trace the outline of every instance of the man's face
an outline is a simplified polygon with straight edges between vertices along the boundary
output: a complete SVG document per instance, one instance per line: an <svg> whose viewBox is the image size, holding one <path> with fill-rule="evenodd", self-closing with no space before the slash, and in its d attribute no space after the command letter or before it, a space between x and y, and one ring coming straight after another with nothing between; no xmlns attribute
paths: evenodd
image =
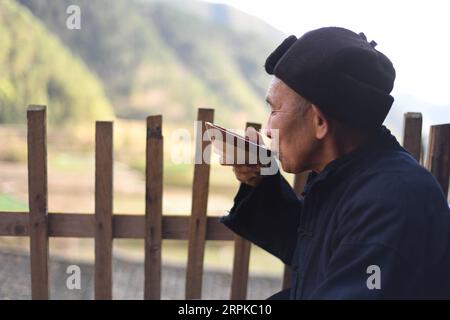
<svg viewBox="0 0 450 320"><path fill-rule="evenodd" d="M307 170L311 168L314 151L317 147L317 141L315 138L311 113L312 113L312 106L308 104L305 100L278 78L274 77L268 90L266 100L270 106L271 112L267 124L267 135L276 140L276 135L275 130L278 129L279 139L279 157L283 170L290 173L298 173Z"/></svg>

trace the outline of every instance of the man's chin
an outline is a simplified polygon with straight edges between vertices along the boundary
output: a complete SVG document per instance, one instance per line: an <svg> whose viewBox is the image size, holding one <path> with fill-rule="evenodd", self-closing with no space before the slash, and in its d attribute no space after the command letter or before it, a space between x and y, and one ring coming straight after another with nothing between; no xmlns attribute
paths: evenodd
<svg viewBox="0 0 450 320"><path fill-rule="evenodd" d="M282 160L284 159L280 159L281 166L283 171L287 173L294 173L295 169L294 171L294 168L285 161Z"/></svg>
<svg viewBox="0 0 450 320"><path fill-rule="evenodd" d="M284 172L293 174L297 174L302 173L306 171L309 171L309 169L305 168L302 166L294 165L291 163L289 163L280 159L281 166Z"/></svg>

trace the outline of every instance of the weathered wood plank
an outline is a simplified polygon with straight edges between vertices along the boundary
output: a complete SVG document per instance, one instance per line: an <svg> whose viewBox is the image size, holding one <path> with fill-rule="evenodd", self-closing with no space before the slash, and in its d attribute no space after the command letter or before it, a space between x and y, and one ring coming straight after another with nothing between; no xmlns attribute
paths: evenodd
<svg viewBox="0 0 450 320"><path fill-rule="evenodd" d="M422 113L409 112L404 114L404 128L403 143L403 147L411 153L417 161L421 162L422 154L421 156L422 146Z"/></svg>
<svg viewBox="0 0 450 320"><path fill-rule="evenodd" d="M251 248L251 243L245 239L237 235L235 236L234 251L234 258L232 275L231 290L230 298L233 300L242 300L246 299L247 295L248 282L249 272L250 252ZM256 123L252 123L248 122L246 125L246 130L250 127L252 127L258 131L261 129L261 125Z"/></svg>
<svg viewBox="0 0 450 320"><path fill-rule="evenodd" d="M47 165L46 123L46 106L30 106L27 111L28 129L28 181L30 214L29 219L30 253L31 271L31 283L32 299L49 299L48 273L48 258L49 254L48 241L48 223L47 219L48 213Z"/></svg>
<svg viewBox="0 0 450 320"><path fill-rule="evenodd" d="M112 122L96 122L96 145L95 182L95 277L95 299L100 300L112 299L112 247L113 231L112 227L113 197L113 126Z"/></svg>
<svg viewBox="0 0 450 320"><path fill-rule="evenodd" d="M48 213L48 221L49 237L56 237L89 238L94 238L95 220L94 214L70 213ZM144 239L145 235L145 215L113 214L113 237L119 239ZM29 236L29 221L28 212L0 212L0 236ZM189 224L190 220L189 216L168 215L163 217L162 226L162 235L163 239L174 240L187 240L189 232ZM206 240L221 241L234 240L234 234L227 228L219 222L219 217L207 217L207 227Z"/></svg>
<svg viewBox="0 0 450 320"><path fill-rule="evenodd" d="M427 161L427 167L436 178L441 186L446 196L448 196L450 171L450 124L443 124L441 125L435 125L430 127L429 144L429 149Z"/></svg>
<svg viewBox="0 0 450 320"><path fill-rule="evenodd" d="M207 203L208 199L211 149L209 139L202 139L206 130L205 122L213 122L214 109L198 109L198 121L201 121L201 125L197 130L196 159L201 160L196 163L194 169L194 175L192 199L192 209L189 232L188 259L186 277L186 299L201 299L201 294L205 243L207 232Z"/></svg>
<svg viewBox="0 0 450 320"><path fill-rule="evenodd" d="M162 124L162 116L152 116L147 118L146 172L146 201L145 244L145 270L144 299L154 299L156 300L161 298L161 256L162 234L162 208L163 186L163 147Z"/></svg>
<svg viewBox="0 0 450 320"><path fill-rule="evenodd" d="M0 212L0 236L18 236L16 237L25 236L29 236L29 212Z"/></svg>

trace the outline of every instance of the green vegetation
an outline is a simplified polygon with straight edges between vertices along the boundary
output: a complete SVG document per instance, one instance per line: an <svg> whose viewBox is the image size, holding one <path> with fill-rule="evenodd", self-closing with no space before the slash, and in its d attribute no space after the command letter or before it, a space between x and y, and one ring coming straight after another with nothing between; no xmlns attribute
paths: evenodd
<svg viewBox="0 0 450 320"><path fill-rule="evenodd" d="M192 184L193 165L176 165L170 161L171 146L170 133L181 126L191 131L198 107L215 107L215 122L234 128L243 128L245 121L264 122L266 115L264 96L269 78L263 70L264 59L282 35L276 30L256 19L227 6L188 0L153 1L137 0L4 0L0 4L0 123L25 122L27 104L47 104L50 123L63 126L48 129L48 150L56 156L48 161L51 166L65 167L69 170L84 170L76 153L83 153L79 159L94 151L94 121L113 117L112 107L119 117L132 119L116 119L114 133L115 156L117 160L142 173L145 169L145 115L162 113L165 133L165 185L187 187ZM15 162L26 161L26 135L19 137L11 134L14 139L0 147L0 159ZM228 168L214 167L211 179L214 187L228 189L234 185L234 180L230 181ZM66 26L68 5L78 5L81 9L81 30L69 30Z"/></svg>
<svg viewBox="0 0 450 320"><path fill-rule="evenodd" d="M102 86L98 79L91 74L81 60L72 55L60 42L56 37L51 35L40 22L21 6L10 0L2 0L0 6L0 123L17 123L24 122L26 118L25 110L28 104L45 104L49 106L48 115L50 122L60 124L68 121L77 122L113 116L112 109L103 92Z"/></svg>
<svg viewBox="0 0 450 320"><path fill-rule="evenodd" d="M263 71L264 59L273 47L279 32L260 21L228 6L187 0L182 3L176 1L110 0L7 0L0 3L0 70L0 123L25 123L27 104L48 104L50 124L62 125L57 131L49 130L49 148L55 151L93 151L94 126L93 121L113 117L113 112L121 118L138 119L141 124L136 126L139 130L131 130L134 124L127 125L125 130L118 129L120 122L116 121L114 139L118 158L133 168L143 172L143 155L145 143L144 117L150 114L163 114L164 127L174 129L182 127L191 128L199 107L215 108L215 121L230 128L243 127L246 121L264 122L266 115L264 96L269 77ZM81 30L70 30L66 27L67 7L75 4L81 7ZM10 161L24 161L26 154L20 151L25 142L15 143L3 148L1 158ZM175 173L166 177L176 185L186 184L189 170L167 165L168 171ZM68 121L72 121L71 125L63 125Z"/></svg>
<svg viewBox="0 0 450 320"><path fill-rule="evenodd" d="M163 113L166 121L180 123L195 120L197 107L212 107L216 109L216 120L226 125L243 125L244 120L263 121L265 114L263 98L269 80L263 69L264 59L275 44L274 35L279 33L266 25L264 30L271 30L267 39L255 33L242 32L231 23L224 23L224 18L227 14L227 7L221 6L219 11L213 4L187 1L177 7L175 2L163 2L128 0L58 0L18 0L46 25L49 30L60 38L62 42L83 60L101 79L118 116L138 119L150 114ZM66 8L71 4L79 5L82 13L81 30L70 30L65 27L67 17ZM246 25L254 25L254 19L242 14L238 17L244 26L247 17L250 22ZM205 11L212 10L213 14L206 15Z"/></svg>
<svg viewBox="0 0 450 320"><path fill-rule="evenodd" d="M27 203L18 200L6 194L0 193L0 212L1 210L12 211L29 211Z"/></svg>

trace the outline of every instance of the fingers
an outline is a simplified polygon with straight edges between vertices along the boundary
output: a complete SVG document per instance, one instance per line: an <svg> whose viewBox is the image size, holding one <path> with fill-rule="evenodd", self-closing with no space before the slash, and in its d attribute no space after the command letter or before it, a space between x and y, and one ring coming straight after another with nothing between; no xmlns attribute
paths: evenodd
<svg viewBox="0 0 450 320"><path fill-rule="evenodd" d="M238 166L233 166L233 171L237 179L241 182L252 186L256 186L259 182L261 179L260 171L260 167L258 166L254 166L236 165Z"/></svg>
<svg viewBox="0 0 450 320"><path fill-rule="evenodd" d="M262 178L262 177L259 172L249 171L245 172L245 173L237 171L240 169L233 167L234 172L238 181L248 185L254 186L258 185Z"/></svg>

